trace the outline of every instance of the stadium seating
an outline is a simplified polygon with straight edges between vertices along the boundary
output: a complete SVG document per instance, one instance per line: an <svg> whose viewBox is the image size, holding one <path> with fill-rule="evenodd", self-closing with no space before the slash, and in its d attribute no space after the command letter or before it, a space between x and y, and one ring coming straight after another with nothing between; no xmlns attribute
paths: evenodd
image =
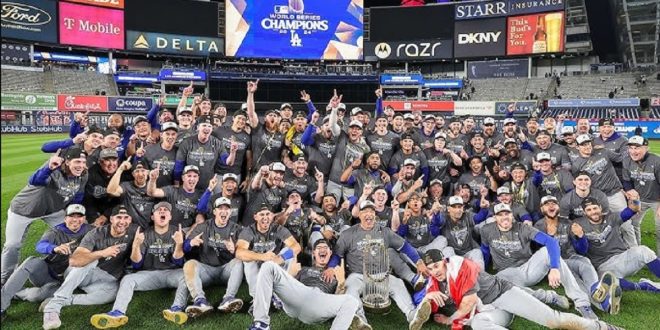
<svg viewBox="0 0 660 330"><path fill-rule="evenodd" d="M106 95L117 95L116 88L110 84L109 76L87 71L67 71L53 70L54 85L55 93L67 93L86 94L93 95L97 91L106 91Z"/></svg>
<svg viewBox="0 0 660 330"><path fill-rule="evenodd" d="M525 94L528 83L528 79L524 78L494 78L492 79L480 79L471 80L471 84L474 88L475 92L471 94L470 100L475 101L509 100L521 100L530 94Z"/></svg>
<svg viewBox="0 0 660 330"><path fill-rule="evenodd" d="M635 97L637 93L637 89L634 84L635 80L634 76L627 74L621 74L619 75L596 75L574 76L565 76L560 78L561 83L556 93L564 99L587 98L608 98L610 93L617 89L614 98L626 98ZM623 91L621 88L623 85Z"/></svg>
<svg viewBox="0 0 660 330"><path fill-rule="evenodd" d="M660 107L653 107L651 109L649 117L653 119L660 119Z"/></svg>
<svg viewBox="0 0 660 330"><path fill-rule="evenodd" d="M44 73L42 72L15 70L3 68L1 74L2 83L1 84L2 91L7 92L45 92L44 81Z"/></svg>
<svg viewBox="0 0 660 330"><path fill-rule="evenodd" d="M603 108L583 108L579 109L571 108L552 108L545 111L541 114L541 118L550 117L556 117L560 114L564 114L569 118L588 118L592 119L603 118L612 118L621 119L636 120L640 118L640 109L636 107L628 107L624 108L613 109Z"/></svg>

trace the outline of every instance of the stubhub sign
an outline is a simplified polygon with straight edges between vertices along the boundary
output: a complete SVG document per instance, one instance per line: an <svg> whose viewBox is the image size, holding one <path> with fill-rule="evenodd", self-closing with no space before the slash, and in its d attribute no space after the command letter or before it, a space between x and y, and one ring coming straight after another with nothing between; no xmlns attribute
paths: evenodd
<svg viewBox="0 0 660 330"><path fill-rule="evenodd" d="M149 52L189 55L214 55L212 54L222 55L224 51L224 44L223 40L219 38L168 34L144 32L128 30L126 34L127 49Z"/></svg>

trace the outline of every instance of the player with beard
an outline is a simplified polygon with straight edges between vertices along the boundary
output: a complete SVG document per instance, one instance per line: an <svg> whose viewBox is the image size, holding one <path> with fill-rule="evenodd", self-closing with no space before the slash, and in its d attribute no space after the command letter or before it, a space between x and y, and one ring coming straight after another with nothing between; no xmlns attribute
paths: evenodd
<svg viewBox="0 0 660 330"><path fill-rule="evenodd" d="M261 204L256 211L253 217L254 221L251 225L244 227L240 233L236 246L236 257L243 262L245 276L248 286L250 296L255 297L257 276L260 268L265 261L272 261L287 268L294 259L301 251L301 245L295 239L289 230L273 221L274 215L267 204ZM273 301L275 306L281 309L281 302L274 296Z"/></svg>
<svg viewBox="0 0 660 330"><path fill-rule="evenodd" d="M505 204L496 204L495 209L495 222L487 224L480 231L482 243L481 248L487 265L489 260L492 256L493 266L499 278L509 281L516 285L528 287L538 284L546 274L551 287L556 288L563 284L567 296L574 301L576 310L586 318L597 319L597 317L590 307L590 301L587 293L582 291L570 270L560 255L560 248L557 240L531 226L524 225L513 220L510 206ZM546 295L543 300L568 307L568 303L559 301L554 293ZM532 241L544 247L533 253L531 247Z"/></svg>
<svg viewBox="0 0 660 330"><path fill-rule="evenodd" d="M364 284L363 276L364 270L363 249L366 244L377 243L383 244L385 248L391 248L399 252L405 253L416 265L417 270L421 275L426 273L425 266L413 246L390 229L377 225L374 204L370 201L365 201L360 204L360 223L353 226L342 233L335 247L333 255L325 272L327 276L333 276L333 268L340 264L342 257L346 263L348 276L346 280L346 292L359 300ZM388 275L390 295L409 322L413 320L415 312L411 298L402 280L392 275ZM367 323L362 306L361 301L358 315L364 323Z"/></svg>
<svg viewBox="0 0 660 330"><path fill-rule="evenodd" d="M640 136L633 136L628 141L628 153L629 157L624 158L623 171L623 179L622 183L629 199L636 193L640 196L641 203L639 212L631 219L635 232L637 242L641 245L641 239L640 224L646 213L650 210L655 213L654 215L656 227L656 241L657 253L660 253L660 158L657 154L649 153L648 140Z"/></svg>
<svg viewBox="0 0 660 330"><path fill-rule="evenodd" d="M85 187L85 196L82 204L87 206L86 208L87 212L86 217L91 220L93 219L93 225L97 227L104 225L107 221L110 212L113 207L118 204L119 200L106 193L106 188L111 178L117 170L118 164L118 154L116 150L112 149L102 149L99 155L99 162L88 170L89 175L87 183Z"/></svg>
<svg viewBox="0 0 660 330"><path fill-rule="evenodd" d="M341 234L346 229L350 228L352 217L351 213L346 209L338 209L336 198L333 194L327 194L323 196L321 206L322 211L318 215L324 219L320 221L325 221L325 224L321 227L319 231L313 231L310 236L310 242L312 246L320 239L325 239L332 248Z"/></svg>
<svg viewBox="0 0 660 330"><path fill-rule="evenodd" d="M125 206L119 205L112 210L110 218L110 224L92 230L87 233L69 259L69 270L61 286L54 294L53 298L45 300L42 304L43 308L43 329L58 329L61 325L59 314L62 307L72 305L95 305L109 303L114 299L118 288L118 280L123 276L125 265L131 252L130 247L134 238L136 226L131 226L131 218ZM80 287L86 294L73 294L74 290Z"/></svg>
<svg viewBox="0 0 660 330"><path fill-rule="evenodd" d="M316 168L323 173L325 178L329 176L332 165L332 160L336 153L336 136L333 134L332 127L337 125L338 119L337 112L331 112L331 114L323 118L321 127L316 127L314 122L309 122L301 138L301 142L305 147L306 152L309 156L309 167ZM331 103L337 103L335 97Z"/></svg>
<svg viewBox="0 0 660 330"><path fill-rule="evenodd" d="M247 115L249 124L251 128L252 145L251 146L252 153L248 158L248 170L256 172L262 167L281 160L284 143L284 135L279 130L279 125L282 118L280 112L276 110L270 110L265 113L264 123L260 124L255 110L254 95L258 87L258 80L254 82L251 81L247 82Z"/></svg>
<svg viewBox="0 0 660 330"><path fill-rule="evenodd" d="M16 296L31 302L40 302L52 296L62 281L69 262L69 255L75 250L85 234L93 228L85 222L85 208L79 204L71 204L66 209L66 214L64 218L64 223L55 226L47 231L36 244L36 251L44 256L40 257L30 256L12 274L2 287L0 313L4 319L12 299ZM33 286L29 288L23 288L28 279Z"/></svg>
<svg viewBox="0 0 660 330"><path fill-rule="evenodd" d="M147 184L147 192L148 196L156 198L161 198L173 205L172 216L172 225L178 226L180 223L186 232L193 226L204 222L204 217L197 209L197 203L203 194L201 190L196 189L200 177L199 173L200 169L193 165L189 165L184 168L182 178L182 182L181 186L168 186L161 188L156 188L156 182L160 171L158 167L149 172L149 180ZM217 182L216 175L209 182L209 190L213 190Z"/></svg>
<svg viewBox="0 0 660 330"><path fill-rule="evenodd" d="M142 158L145 159L148 165L147 169L152 169L159 167L161 171L157 183L157 187L162 187L174 184L174 170L177 151L176 142L178 138L178 134L179 128L177 124L173 122L166 122L161 125L161 140L159 144L153 144L146 147Z"/></svg>
<svg viewBox="0 0 660 330"><path fill-rule="evenodd" d="M270 319L268 311L272 295L277 294L282 300L284 310L288 316L298 319L306 324L322 323L329 319L334 318L330 329L341 329L356 328L362 330L371 330L370 326L362 321L356 314L358 312L360 303L355 297L344 294L345 288L345 282L343 264L333 268L336 278L329 282L324 281L323 273L328 267L328 263L332 255L332 251L326 240L317 240L313 247L314 264L310 267L304 267L294 261L288 272L272 261L268 261L263 264L257 278L254 308L254 320L249 330L270 330ZM315 304L310 304L311 300Z"/></svg>
<svg viewBox="0 0 660 330"><path fill-rule="evenodd" d="M303 247L312 246L309 243L309 237L313 229L314 230L320 230L320 226L324 225L325 218L321 218L312 209L305 206L300 192L293 190L288 193L288 196L282 211L274 215L274 221L289 230L297 242ZM309 257L309 255L305 255L305 257Z"/></svg>
<svg viewBox="0 0 660 330"><path fill-rule="evenodd" d="M381 114L382 115L376 116L374 127L375 126L374 132L367 135L366 140L372 151L373 152L377 152L381 159L382 169L385 169L386 164L389 164L390 160L395 152L396 152L400 143L400 135L392 131L388 130L388 120L386 116Z"/></svg>
<svg viewBox="0 0 660 330"><path fill-rule="evenodd" d="M83 150L87 155L86 160L87 168L90 168L95 165L98 161L100 151L103 144L103 137L102 130L95 125L93 125L83 132L79 134L74 138L61 141L53 141L44 143L41 149L43 153L54 153L74 147L77 147Z"/></svg>
<svg viewBox="0 0 660 330"><path fill-rule="evenodd" d="M627 149L628 139L624 136L615 131L613 120L608 118L601 118L599 121L599 133L593 140L593 145L594 149L598 149L603 148L619 156L623 156L627 154ZM613 165L618 176L621 178L622 170L622 162L614 162Z"/></svg>
<svg viewBox="0 0 660 330"><path fill-rule="evenodd" d="M401 136L400 144L400 148L392 157L388 165L388 172L393 179L398 179L398 173L406 160L413 159L417 164L415 168L414 177L416 179L423 175L425 178L429 178L429 170L425 154L421 151L416 151L415 148L416 147L413 135L406 133Z"/></svg>
<svg viewBox="0 0 660 330"><path fill-rule="evenodd" d="M585 215L580 203L586 198L589 197L597 199L602 208L604 213L609 213L609 204L606 195L598 189L592 188L592 182L588 173L580 171L574 178L573 183L575 189L565 194L560 201L560 217L566 218L570 220L574 220Z"/></svg>
<svg viewBox="0 0 660 330"><path fill-rule="evenodd" d="M86 155L80 147L72 147L65 151L54 155L29 178L28 184L10 201L4 234L5 233L6 240L3 247L1 261L1 275L3 286L18 264L19 254L29 226L37 219L42 219L51 227L62 223L67 205L81 203L84 195L84 188L88 178L86 170Z"/></svg>
<svg viewBox="0 0 660 330"><path fill-rule="evenodd" d="M451 300L459 307L450 317L440 314L434 315L434 320L438 323L449 326L453 329L463 329L464 325L468 325L473 329L503 329L510 326L514 316L519 316L540 325L550 328L602 330L616 330L620 328L608 324L602 321L592 320L580 317L573 314L555 311L525 290L516 286L509 282L487 273L470 260L457 256L445 257L439 250L430 250L422 258L428 268L430 275L429 282L425 290L415 295L418 313L410 328L412 330L419 330L432 314L437 312Z"/></svg>
<svg viewBox="0 0 660 330"><path fill-rule="evenodd" d="M220 280L228 286L218 309L223 312L235 312L241 309L244 301L235 297L243 279L243 263L235 256L237 236L241 230L240 225L229 221L231 204L228 199L221 197L214 201L213 218L197 226L188 236L183 245L184 252L188 253L194 250L198 252L199 256L198 260L192 259L187 261L183 267L185 281L181 281L177 290L177 295L171 307L163 311L164 319L181 325L187 321L187 314L193 317L198 317L214 309L208 302L203 288ZM194 303L183 311L183 307L187 302L189 292L192 296Z"/></svg>
<svg viewBox="0 0 660 330"><path fill-rule="evenodd" d="M221 126L214 129L212 135L221 141L223 147L227 150L231 149L232 142L238 145L233 165L219 164L216 173L230 173L235 174L238 178L238 182L240 185L242 179L241 175L244 162L246 161L248 152L251 150L251 141L250 134L246 133L245 131L247 120L247 113L244 111L236 111L232 118L232 123L230 127L225 126Z"/></svg>
<svg viewBox="0 0 660 330"><path fill-rule="evenodd" d="M404 132L402 135L407 133L408 134L412 133L417 127L415 123L415 117L416 116L411 113L407 113L403 115L404 123Z"/></svg>
<svg viewBox="0 0 660 330"><path fill-rule="evenodd" d="M491 159L497 159L500 157L500 153L497 149L493 148L492 149L487 147L483 133L479 132L474 132L471 136L470 141L468 147L467 155L471 157L480 157L483 163L487 163Z"/></svg>
<svg viewBox="0 0 660 330"><path fill-rule="evenodd" d="M529 212L525 208L523 204L513 202L513 196L510 188L507 184L503 186L498 188L497 191L497 198L496 203L509 205L512 211L512 215L516 221L529 225L533 225L533 219ZM490 208L488 214L488 218L494 216L494 203ZM488 196L486 192L482 189L481 193L482 199ZM491 222L490 218L487 222Z"/></svg>
<svg viewBox="0 0 660 330"><path fill-rule="evenodd" d="M497 132L495 124L495 119L491 117L486 117L483 122L483 135L485 142L486 147L491 148L497 145L502 145L500 144L504 141L504 137L501 133Z"/></svg>
<svg viewBox="0 0 660 330"><path fill-rule="evenodd" d="M458 196L451 196L448 205L446 212L441 213L433 219L435 223L431 228L436 234L445 236L446 242L446 247L440 248L436 248L448 256L457 255L468 258L478 264L483 271L485 268L484 260L479 244L475 238L479 235L475 226L484 221L487 217L488 203L483 197L480 206L480 211L476 214L469 210L465 210L464 202L462 198ZM431 249L426 249L425 252Z"/></svg>
<svg viewBox="0 0 660 330"><path fill-rule="evenodd" d="M242 222L242 226L248 226L253 223L255 214L262 204L268 205L271 211L276 212L281 211L282 202L287 196L283 179L286 169L283 163L275 162L269 166L265 165L261 167L260 171L253 177L250 188L247 207L243 215Z"/></svg>
<svg viewBox="0 0 660 330"><path fill-rule="evenodd" d="M504 139L512 139L516 140L516 144L518 145L522 144L520 128L517 126L518 122L515 118L505 118L503 121L503 131Z"/></svg>
<svg viewBox="0 0 660 330"><path fill-rule="evenodd" d="M559 200L568 192L574 189L573 178L569 171L562 169L554 169L552 165L550 154L544 152L536 155L536 160L539 164L539 169L535 171L532 177L532 183L537 189L539 197L549 196L553 196Z"/></svg>
<svg viewBox="0 0 660 330"><path fill-rule="evenodd" d="M501 170L506 173L498 173L498 177L508 180L508 176L511 171L511 166L515 163L520 163L528 168L532 168L534 156L529 150L523 149L521 150L516 140L509 138L504 141L504 150L505 152L500 159L499 164Z"/></svg>
<svg viewBox="0 0 660 330"><path fill-rule="evenodd" d="M460 176L456 185L467 184L471 187L472 197L477 199L479 195L481 187L485 186L492 191L496 191L498 186L496 181L491 175L489 170L485 166L480 156L472 156L466 160L465 164L466 164L468 170Z"/></svg>
<svg viewBox="0 0 660 330"><path fill-rule="evenodd" d="M540 134L538 119L537 117L529 117L526 123L526 127L525 134L528 140L535 140L539 132Z"/></svg>
<svg viewBox="0 0 660 330"><path fill-rule="evenodd" d="M389 189L391 187L389 174L382 169L381 155L376 151L372 151L364 155L364 163L366 164L366 168L360 168L363 160L358 158L353 161L350 166L344 170L340 179L342 183L354 188L354 196L361 196L364 187L368 184L373 187L378 186L385 186Z"/></svg>
<svg viewBox="0 0 660 330"><path fill-rule="evenodd" d="M122 278L111 312L91 316L90 323L97 329L117 328L124 325L129 321L126 312L135 291L150 291L167 288L177 288L184 277L181 267L184 261L184 235L181 225L177 227L170 225L172 205L167 202L160 202L154 206L152 216L153 226L142 232L138 227L132 244L130 259L132 267L136 272L127 275ZM183 295L182 289L178 289L177 295Z"/></svg>
<svg viewBox="0 0 660 330"><path fill-rule="evenodd" d="M220 193L211 195L213 193L207 189L199 200L197 208L200 213L205 214L207 219L213 218L213 210L214 208L212 203L221 197L227 198L231 202L230 213L230 217L229 221L235 223L240 223L241 215L245 201L242 195L238 191L238 178L235 174L227 173L222 178L222 187Z"/></svg>
<svg viewBox="0 0 660 330"><path fill-rule="evenodd" d="M133 120L133 131L127 130L126 134L129 138L125 147L125 157L133 156L139 148L145 149L148 145L156 143L155 142L151 135L151 126L149 121L146 116L138 115Z"/></svg>
<svg viewBox="0 0 660 330"><path fill-rule="evenodd" d="M397 178L392 188L392 195L400 204L406 203L412 193L422 193L425 177L423 174L416 179L414 179L417 163L414 159L407 159L403 161L403 165L396 176Z"/></svg>
<svg viewBox="0 0 660 330"><path fill-rule="evenodd" d="M558 200L553 196L549 195L542 198L541 203L541 210L543 217L533 226L543 232L556 239L559 243L561 251L561 256L571 271L583 291L589 293L593 296L595 292L601 292L607 289L604 282L599 282L598 274L588 258L580 255L574 250L577 243L577 234L581 233L577 225L567 220L559 217L559 207ZM600 303L592 302L598 309L609 312L611 303L616 295L615 292L607 292L604 300Z"/></svg>
<svg viewBox="0 0 660 330"><path fill-rule="evenodd" d="M296 112L292 120L292 126L285 132L285 145L287 149L283 158L284 163L290 167L291 158L294 158L304 154L304 146L301 141L304 132L307 126L308 121L311 121L315 116L309 115L303 111L296 111Z"/></svg>
<svg viewBox="0 0 660 330"><path fill-rule="evenodd" d="M552 136L550 132L546 130L540 130L536 136L536 145L532 146L527 140L523 140L522 148L524 148L532 151L535 156L539 153L544 152L550 154L553 167L557 168L570 169L571 167L571 160L565 147L552 142Z"/></svg>
<svg viewBox="0 0 660 330"><path fill-rule="evenodd" d="M443 188L445 191L449 191L450 183L449 169L453 166L460 168L462 167L463 161L460 156L453 152L451 149L447 148L446 139L447 139L446 134L442 132L437 132L433 143L433 147L425 149L424 153L427 159L429 170L429 182L435 180L439 180L444 183Z"/></svg>
<svg viewBox="0 0 660 330"><path fill-rule="evenodd" d="M576 134L575 136L575 131L574 127L570 126L563 126L561 132L562 140L557 143L567 148L571 162L578 152L577 149L577 144L575 140Z"/></svg>
<svg viewBox="0 0 660 330"><path fill-rule="evenodd" d="M126 206L133 223L145 230L151 226L151 211L156 200L147 194L147 178L149 171L147 168L146 161L142 159L132 166L130 160L125 161L121 164L108 184L107 191L108 195L118 197L120 203ZM120 182L124 172L132 170L133 181Z"/></svg>
<svg viewBox="0 0 660 330"><path fill-rule="evenodd" d="M295 160L292 164L294 169L286 171L284 178L285 189L287 193L294 191L298 191L302 198L304 205L308 205L311 203L320 204L324 191L324 178L323 173L315 169L315 173L314 177L308 174L308 163L304 153L295 157Z"/></svg>
<svg viewBox="0 0 660 330"><path fill-rule="evenodd" d="M588 257L601 276L610 278L601 280L612 286L620 286L622 290L627 291L639 290L660 293L660 282L641 279L639 283L629 281L623 278L635 274L645 266L656 278L660 278L660 261L655 253L649 248L643 245L628 247L621 237L620 230L621 224L629 220L640 207L634 202L639 200L639 196L635 195L626 208L618 214L614 213L604 214L597 200L588 197L582 201L585 217L575 220L578 240L575 251ZM619 308L620 294L611 301L611 313L616 314ZM605 292L601 291L592 296L598 302L605 300Z"/></svg>
<svg viewBox="0 0 660 330"><path fill-rule="evenodd" d="M511 180L506 184L510 187L512 198L512 204L517 204L525 208L525 209L531 216L533 222L540 218L540 214L538 210L540 199L538 191L532 183L532 179L527 176L528 169L521 164L513 164L511 168Z"/></svg>
<svg viewBox="0 0 660 330"><path fill-rule="evenodd" d="M593 134L590 124L590 123L589 119L585 118L580 118L577 120L576 127L576 135L582 135L584 134L589 135Z"/></svg>
<svg viewBox="0 0 660 330"><path fill-rule="evenodd" d="M205 183L212 179L216 173L220 173L218 167L222 164L229 166L233 166L239 145L236 141L232 141L228 154L221 141L211 135L213 127L210 116L202 116L197 119L197 135L184 140L180 145L177 152L173 175L175 183L181 181L182 172L185 167L192 165L198 168L199 178L200 182Z"/></svg>

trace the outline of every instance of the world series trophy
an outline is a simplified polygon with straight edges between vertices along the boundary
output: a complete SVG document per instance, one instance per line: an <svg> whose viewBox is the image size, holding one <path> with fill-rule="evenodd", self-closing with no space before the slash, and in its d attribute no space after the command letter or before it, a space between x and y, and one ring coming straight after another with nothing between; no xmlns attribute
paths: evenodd
<svg viewBox="0 0 660 330"><path fill-rule="evenodd" d="M389 260L387 250L382 240L377 241L371 240L369 236L366 237L367 244L363 249L363 283L362 300L364 308L371 313L382 314L389 314L391 302L389 296L389 278L388 274L389 268Z"/></svg>

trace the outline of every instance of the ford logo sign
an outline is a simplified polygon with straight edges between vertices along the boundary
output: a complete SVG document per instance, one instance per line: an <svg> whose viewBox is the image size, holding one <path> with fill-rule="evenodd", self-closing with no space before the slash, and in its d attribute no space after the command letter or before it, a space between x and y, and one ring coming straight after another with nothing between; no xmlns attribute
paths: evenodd
<svg viewBox="0 0 660 330"><path fill-rule="evenodd" d="M4 22L22 25L43 25L49 23L51 20L51 16L44 10L32 6L10 2L3 2L2 7L1 19Z"/></svg>

